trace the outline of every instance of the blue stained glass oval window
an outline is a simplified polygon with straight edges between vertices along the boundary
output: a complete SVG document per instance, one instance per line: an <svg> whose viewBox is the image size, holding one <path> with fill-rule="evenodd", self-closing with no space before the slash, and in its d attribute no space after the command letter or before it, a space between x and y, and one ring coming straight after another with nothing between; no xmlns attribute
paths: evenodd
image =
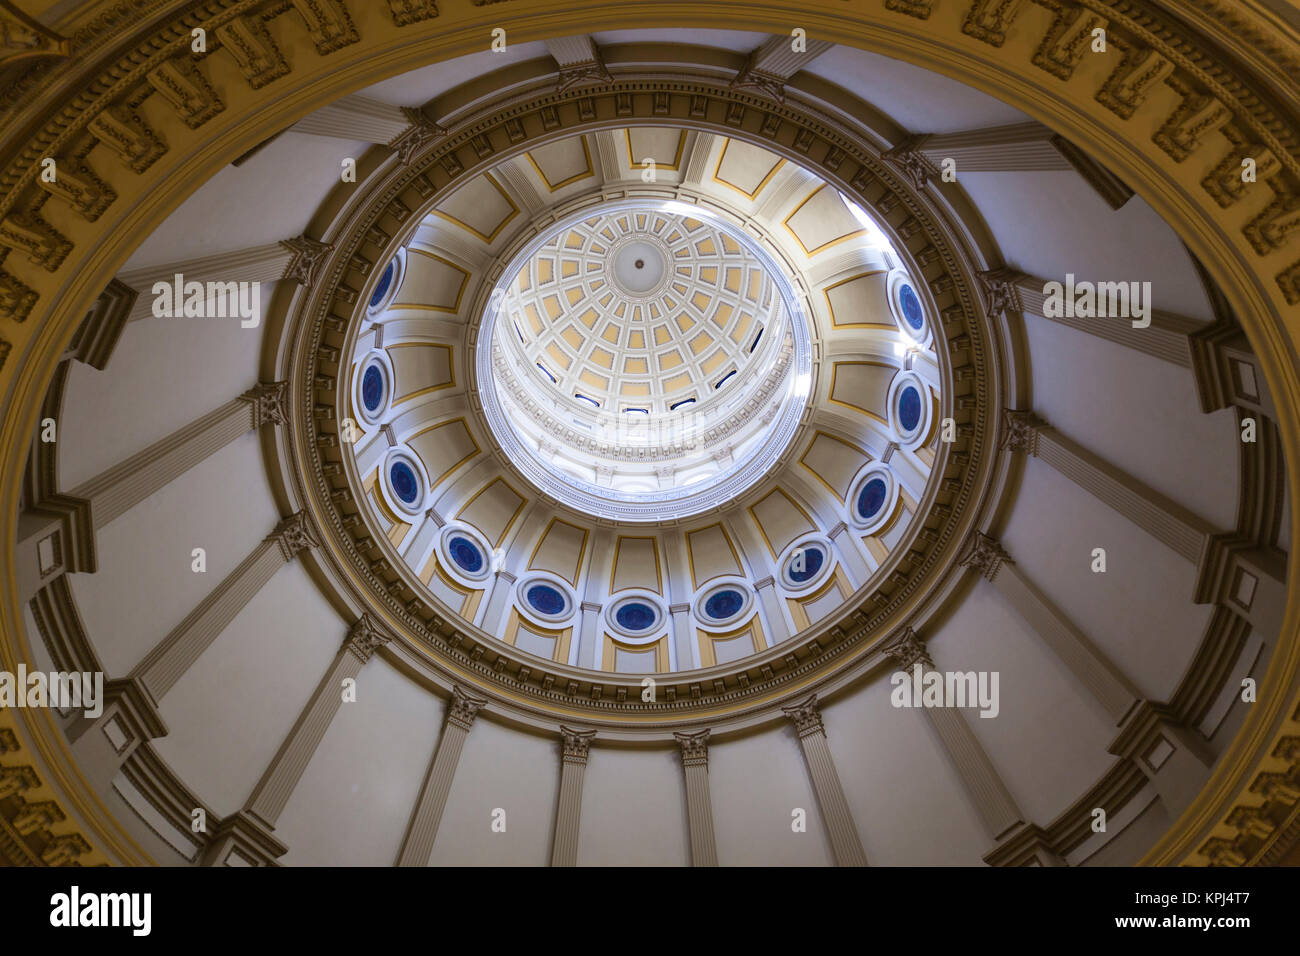
<svg viewBox="0 0 1300 956"><path fill-rule="evenodd" d="M381 407L384 391L384 377L382 371L378 365L372 364L366 368L363 374L361 387L362 399L366 409L370 412L375 412Z"/></svg>
<svg viewBox="0 0 1300 956"><path fill-rule="evenodd" d="M899 401L899 422L904 432L910 432L917 428L920 421L922 408L920 392L914 387L908 386L903 389Z"/></svg>
<svg viewBox="0 0 1300 956"><path fill-rule="evenodd" d="M707 617L714 620L727 620L739 614L745 603L743 595L739 591L732 589L725 589L716 592L709 596L704 605L704 612Z"/></svg>
<svg viewBox="0 0 1300 956"><path fill-rule="evenodd" d="M873 477L864 483L859 493L857 501L857 509L860 517L864 519L871 519L878 513L885 503L888 488L883 478Z"/></svg>
<svg viewBox="0 0 1300 956"><path fill-rule="evenodd" d="M392 283L396 271L395 264L390 262L386 268L377 285L373 293L369 304L371 308L377 307L384 299Z"/></svg>
<svg viewBox="0 0 1300 956"><path fill-rule="evenodd" d="M813 546L806 546L796 552L790 561L788 573L790 579L797 583L801 583L813 579L821 569L825 559L825 554L821 548Z"/></svg>
<svg viewBox="0 0 1300 956"><path fill-rule="evenodd" d="M448 543L448 551L455 564L468 574L475 574L482 570L485 562L481 551L474 543L464 536L454 536Z"/></svg>
<svg viewBox="0 0 1300 956"><path fill-rule="evenodd" d="M535 610L542 614L554 616L562 614L566 610L567 603L563 594L556 588L547 584L533 584L526 592L527 601Z"/></svg>
<svg viewBox="0 0 1300 956"><path fill-rule="evenodd" d="M615 617L619 625L628 631L642 631L653 627L659 617L654 608L643 602L629 602L618 608Z"/></svg>
<svg viewBox="0 0 1300 956"><path fill-rule="evenodd" d="M902 284L899 289L898 297L903 316L908 325L915 331L920 332L924 326L923 311L920 301L912 287L907 284Z"/></svg>
<svg viewBox="0 0 1300 956"><path fill-rule="evenodd" d="M406 504L413 504L419 499L419 481L412 467L404 461L397 461L390 468L390 481L395 492L402 502Z"/></svg>

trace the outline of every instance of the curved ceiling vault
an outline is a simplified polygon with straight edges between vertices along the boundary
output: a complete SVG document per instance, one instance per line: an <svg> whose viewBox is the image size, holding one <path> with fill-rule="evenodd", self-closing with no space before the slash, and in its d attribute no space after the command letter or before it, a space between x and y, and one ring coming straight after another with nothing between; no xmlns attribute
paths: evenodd
<svg viewBox="0 0 1300 956"><path fill-rule="evenodd" d="M6 123L0 257L0 375L5 391L3 666L105 673L104 712L0 710L5 858L41 864L819 863L954 864L1276 863L1293 855L1300 719L1292 534L1296 421L1294 182L1294 31L1251 3L1229 31L1212 14L1196 29L1156 3L1147 24L1077 5L770 5L745 33L707 4L661 3L653 30L615 9L555 12L529 0L437 12L432 4L331 2L117 22L91 4L52 6L0 53ZM899 706L897 673L997 678L995 697L962 708ZM1108 318L1055 309L1049 283L1132 282L1131 314ZM98 80L90 46L150 47L145 73ZM1114 50L1088 62L1076 39L1108 28ZM478 825L495 806L511 814L508 837ZM1266 26L1283 30L1273 45L1227 43ZM212 38L202 57L180 48L197 25ZM57 155L58 178L40 179L40 153ZM1258 179L1237 181L1242 151L1257 163ZM809 808L808 833L791 831L791 808ZM508 32L503 52L483 43L489 25ZM220 824L195 835L192 807Z"/></svg>

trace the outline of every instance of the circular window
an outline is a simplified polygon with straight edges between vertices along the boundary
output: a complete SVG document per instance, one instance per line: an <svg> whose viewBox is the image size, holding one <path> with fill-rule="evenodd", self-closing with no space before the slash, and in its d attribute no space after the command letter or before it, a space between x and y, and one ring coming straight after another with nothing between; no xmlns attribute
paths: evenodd
<svg viewBox="0 0 1300 956"><path fill-rule="evenodd" d="M390 262L384 271L370 299L370 309L378 308L385 298L392 284L396 269L394 263Z"/></svg>
<svg viewBox="0 0 1300 956"><path fill-rule="evenodd" d="M717 583L700 595L695 607L695 615L701 625L707 628L734 625L750 614L754 605L752 588L745 582L739 579L728 579L721 583Z"/></svg>
<svg viewBox="0 0 1300 956"><path fill-rule="evenodd" d="M573 616L576 606L576 598L568 584L555 576L534 574L521 580L516 588L516 602L525 615L540 623L553 626L567 621Z"/></svg>
<svg viewBox="0 0 1300 956"><path fill-rule="evenodd" d="M453 522L442 528L438 542L441 562L444 570L461 584L477 588L483 587L483 581L492 574L491 548L481 534L469 526L458 522Z"/></svg>
<svg viewBox="0 0 1300 956"><path fill-rule="evenodd" d="M782 582L788 590L795 591L806 590L818 584L829 572L833 564L830 541L821 535L813 535L800 540L790 547L783 556L781 562L781 574Z"/></svg>
<svg viewBox="0 0 1300 956"><path fill-rule="evenodd" d="M525 596L527 603L535 610L542 614L554 616L562 613L566 606L566 600L563 594L550 584L538 583L529 587Z"/></svg>
<svg viewBox="0 0 1300 956"><path fill-rule="evenodd" d="M882 462L872 462L860 472L852 486L853 491L849 499L849 521L857 530L867 533L874 533L886 525L894 513L899 491L897 481L888 466Z"/></svg>
<svg viewBox="0 0 1300 956"><path fill-rule="evenodd" d="M648 591L622 598L608 606L606 614L607 622L611 628L624 638L648 642L661 636L666 624L667 615L659 599Z"/></svg>
<svg viewBox="0 0 1300 956"><path fill-rule="evenodd" d="M391 501L399 510L413 516L421 513L426 495L427 483L423 474L423 470L413 455L404 449L398 448L390 452L383 465L383 474L385 481L385 489Z"/></svg>
<svg viewBox="0 0 1300 956"><path fill-rule="evenodd" d="M457 535L449 539L448 546L448 551L452 561L461 571L472 575L481 572L486 562L481 549L473 542L463 535Z"/></svg>
<svg viewBox="0 0 1300 956"><path fill-rule="evenodd" d="M380 311L391 303L400 284L403 275L405 263L405 249L400 249L394 257L385 267L377 280L367 304L367 313L373 314Z"/></svg>
<svg viewBox="0 0 1300 956"><path fill-rule="evenodd" d="M920 294L908 275L901 270L896 270L890 274L888 287L890 304L897 324L907 337L917 344L925 344L929 336L929 326L924 305Z"/></svg>
<svg viewBox="0 0 1300 956"><path fill-rule="evenodd" d="M392 371L385 354L381 351L372 351L364 356L359 365L355 384L354 405L360 417L368 424L378 424L388 410L391 394Z"/></svg>
<svg viewBox="0 0 1300 956"><path fill-rule="evenodd" d="M924 444L930 433L932 400L928 386L915 372L905 371L897 374L890 388L889 398L890 420L901 447L911 450Z"/></svg>

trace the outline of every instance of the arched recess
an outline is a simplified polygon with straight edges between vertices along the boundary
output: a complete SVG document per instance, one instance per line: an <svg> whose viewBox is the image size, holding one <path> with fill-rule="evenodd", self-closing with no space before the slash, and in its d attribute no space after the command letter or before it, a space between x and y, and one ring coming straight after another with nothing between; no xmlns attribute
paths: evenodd
<svg viewBox="0 0 1300 956"><path fill-rule="evenodd" d="M746 11L748 28L782 35L795 28L941 72L1004 100L1088 148L1171 223L1222 288L1253 345L1278 406L1278 425L1288 460L1300 460L1300 322L1300 239L1284 197L1296 195L1300 163L1296 118L1278 107L1254 75L1283 80L1296 69L1296 51L1286 39L1270 39L1268 16L1251 2L1230 10L1203 4L1199 15L1242 42L1226 48L1168 12L1174 4L1159 0L1138 16L1120 2L1060 2L1051 10L1036 5L892 0L869 6L833 0L775 1ZM138 242L220 167L312 110L338 97L418 66L482 49L498 27L514 41L645 25L701 29L735 26L735 4L676 0L557 10L543 0L510 0L501 4L456 6L414 23L389 13L408 4L351 4L349 25L357 39L316 28L310 36L296 13L274 24L287 74L253 88L227 50L203 60L199 91L220 99L221 110L186 123L160 102L141 112L162 135L155 145L122 99L144 70L86 56L37 70L6 124L0 214L11 219L7 229L0 379L4 410L0 432L0 534L12 550L24 460L49 378L83 315ZM1281 640L1249 719L1198 799L1147 860L1173 864L1189 856L1236 802L1300 704L1300 602L1288 604ZM44 195L36 181L41 157L67 150L96 122L104 133L115 128L141 151L162 150L141 174L103 161L96 169L116 196L93 222ZM1278 161L1276 201L1221 204L1201 183L1234 155L1217 131L1228 124ZM199 16L186 3L160 4L149 20L127 22L107 16L98 49L146 49L158 66L183 53ZM12 669L29 654L12 570L0 594L0 666ZM1081 67L1087 44L1071 43L1082 18L1097 18L1111 33L1111 52ZM1300 569L1292 565L1289 593L1300 594ZM1300 473L1291 470L1289 494L1300 492ZM1292 539L1300 528L1300 515L1292 514Z"/></svg>

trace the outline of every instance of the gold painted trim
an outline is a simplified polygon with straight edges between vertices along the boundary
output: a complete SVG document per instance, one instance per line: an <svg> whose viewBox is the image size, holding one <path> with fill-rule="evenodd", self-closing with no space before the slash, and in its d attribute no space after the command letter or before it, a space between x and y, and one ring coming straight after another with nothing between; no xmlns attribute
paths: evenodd
<svg viewBox="0 0 1300 956"><path fill-rule="evenodd" d="M407 247L408 252L440 262L461 273L463 277L453 307L438 306L415 303L393 303L386 307L389 310L405 309L416 311L431 311L446 314L458 314L472 272L444 257L420 248L412 244Z"/></svg>
<svg viewBox="0 0 1300 956"><path fill-rule="evenodd" d="M656 591L662 597L664 593L659 542L658 537L642 535L638 536L621 535L615 540L614 556L611 566L609 587L607 592L611 595L617 593L614 588L614 582L617 572L623 541L646 540L651 542L654 550L657 585ZM618 591L637 589L638 585L630 585Z"/></svg>
<svg viewBox="0 0 1300 956"><path fill-rule="evenodd" d="M494 547L500 547L514 524L523 508L529 503L530 499L521 493L502 477L496 476L481 487L458 511L456 517L461 520L465 520L463 516L476 500L493 485L499 483L503 485L520 498L520 502L498 538L494 543ZM487 538L482 529L474 525L477 530Z"/></svg>
<svg viewBox="0 0 1300 956"><path fill-rule="evenodd" d="M493 177L490 173L484 173L484 177L498 192L507 202L511 208L511 212L498 224L491 234L484 234L467 223L449 214L434 208L431 213L464 229L483 241L487 244L491 244L508 224L520 214L520 210L508 193Z"/></svg>
<svg viewBox="0 0 1300 956"><path fill-rule="evenodd" d="M843 329L864 328L897 331L897 324L892 321L888 323L854 323L850 322L842 323L836 321L834 308L829 295L830 291L843 285L865 278L877 275L888 275L889 269L878 269L856 274L826 286L822 290L831 320L832 329Z"/></svg>
<svg viewBox="0 0 1300 956"><path fill-rule="evenodd" d="M556 573L551 569L535 567L536 557L555 524L559 523L582 532L583 537L574 572L571 578L566 578L576 589L582 570L588 542L590 538L589 529L574 524L557 517L552 517L538 539L530 556L527 566L527 570L541 570L550 573Z"/></svg>
<svg viewBox="0 0 1300 956"><path fill-rule="evenodd" d="M467 420L463 415L458 417L444 420L413 433L405 438L402 443L406 445L419 457L418 453L415 448L410 446L410 442L414 439L429 432L459 423L463 425L465 431L474 447L474 450L446 468L437 478L430 481L430 491L437 488L453 473L462 465L481 454L482 450L476 440ZM429 467L429 463L425 463L426 471Z"/></svg>
<svg viewBox="0 0 1300 956"><path fill-rule="evenodd" d="M681 128L673 164L666 164L655 161L655 170L680 171L680 165L684 150L687 130ZM626 148L628 156L628 170L635 172L643 171L644 167L634 157L630 140L631 128L624 127ZM667 129L671 132L671 127L642 126L638 129Z"/></svg>
<svg viewBox="0 0 1300 956"><path fill-rule="evenodd" d="M840 367L859 366L872 366L890 369L896 374L901 368L882 362L878 362L854 360L855 361L838 361L832 363L829 386L826 396L826 400L829 404L833 404L854 409L876 422L887 427L889 423L887 419L864 407L849 402L834 398L837 374Z"/></svg>
<svg viewBox="0 0 1300 956"><path fill-rule="evenodd" d="M798 460L799 464L804 468L834 496L842 503L847 502L847 497L838 493L825 479L822 475L806 462L806 458L816 444L818 439L822 437L835 441L857 453L868 463L874 460L867 450L826 431L816 430L813 435L803 453ZM855 472L863 467L860 463L855 470Z"/></svg>
<svg viewBox="0 0 1300 956"><path fill-rule="evenodd" d="M752 193L748 192L739 186L720 177L720 169L732 139L729 137L724 140L723 145L711 176L713 181L742 195L753 201L787 162L784 158L772 154L777 161L757 185Z"/></svg>
<svg viewBox="0 0 1300 956"><path fill-rule="evenodd" d="M782 220L782 224L794 239L804 253L806 257L810 257L826 249L866 234L867 229L859 229L822 244L809 251L798 235L789 224L790 220L813 198L824 189L828 188L828 184L823 184L815 189L805 198Z"/></svg>
<svg viewBox="0 0 1300 956"><path fill-rule="evenodd" d="M394 398L390 403L390 407L394 408L398 405L423 395L450 388L455 388L457 384L455 369L455 350L453 346L445 343L403 342L383 347L386 352L398 348L438 348L445 349L448 354L448 367L451 380L447 383L421 388ZM396 369L393 376L396 377Z"/></svg>
<svg viewBox="0 0 1300 956"><path fill-rule="evenodd" d="M554 193L567 186L584 179L594 176L594 170L586 134L581 134L580 139L586 162L586 170L568 178L556 184L552 184L533 157L530 150L523 154L547 188L549 192Z"/></svg>

